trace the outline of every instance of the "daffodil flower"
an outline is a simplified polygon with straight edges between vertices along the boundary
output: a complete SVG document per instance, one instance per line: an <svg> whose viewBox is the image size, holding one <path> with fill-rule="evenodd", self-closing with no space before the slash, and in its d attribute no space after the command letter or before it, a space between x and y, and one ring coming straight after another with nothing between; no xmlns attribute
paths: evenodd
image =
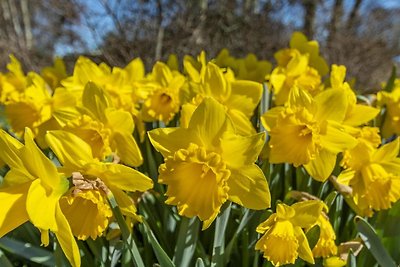
<svg viewBox="0 0 400 267"><path fill-rule="evenodd" d="M400 79L396 79L394 83L394 89L390 92L381 91L377 95L378 103L381 107L385 107L386 111L385 116L382 127L382 135L384 138L388 138L394 134L399 135L400 133Z"/></svg>
<svg viewBox="0 0 400 267"><path fill-rule="evenodd" d="M46 140L51 148L57 156L63 166L60 170L67 176L71 176L73 185L74 185L61 200L61 207L67 218L70 223L73 233L80 239L87 239L90 235L93 239L102 234L108 225L109 219L111 216L111 210L107 202L108 195L113 195L122 211L125 215L133 218L138 221L142 220L136 213L136 208L132 200L124 191L131 192L139 191L143 192L153 187L152 180L143 174L129 167L119 164L101 162L93 156L92 149L87 143L77 136L71 133L64 131L49 131L46 135ZM91 214L83 224L82 220L82 214Z"/></svg>
<svg viewBox="0 0 400 267"><path fill-rule="evenodd" d="M239 80L248 80L262 83L265 79L266 75L270 73L272 69L272 65L269 61L265 60L258 60L256 56L252 53L248 54L245 58L235 58L228 53L230 52L226 49L222 49L215 59L212 61L221 68L228 68L232 69L235 74L235 78Z"/></svg>
<svg viewBox="0 0 400 267"><path fill-rule="evenodd" d="M132 134L135 127L131 114L126 111L114 108L111 101L105 91L95 84L89 82L86 86L82 96L82 100L83 108L80 109L82 114L79 118L69 121L62 129L73 133L79 136L91 145L94 156L102 160L107 156L114 152L125 164L132 166L138 166L142 164L143 159L139 148Z"/></svg>
<svg viewBox="0 0 400 267"><path fill-rule="evenodd" d="M321 78L316 70L309 66L309 56L300 54L297 50L294 50L290 60L285 67L279 66L273 70L269 78L272 89L274 93L274 101L276 105L283 105L288 99L291 90L295 86L307 91L312 95L316 95L321 91L322 87L320 86L321 82Z"/></svg>
<svg viewBox="0 0 400 267"><path fill-rule="evenodd" d="M203 222L203 229L208 228L218 214L222 205L229 200L251 209L264 209L270 206L270 195L267 182L261 169L254 163L263 145L266 135L262 133L246 136L240 136L236 134L232 122L226 114L224 107L212 98L205 98L193 114L187 128L162 128L153 130L148 133L153 146L165 157L165 163L159 166L159 182L168 185L166 194L168 198L166 203L177 206L179 214L188 217L198 216Z"/></svg>
<svg viewBox="0 0 400 267"><path fill-rule="evenodd" d="M315 179L319 181L325 181L333 171L336 161L337 154L355 146L357 143L355 138L345 131L341 124L345 116L348 104L346 96L341 90L333 89L324 91L313 98L310 94L296 87L290 92L288 104L284 107L276 107L266 112L261 119L263 124L270 132L270 139L269 144L270 148L269 159L271 163L291 163L297 166L303 165L309 174Z"/></svg>
<svg viewBox="0 0 400 267"><path fill-rule="evenodd" d="M293 51L297 50L299 52L303 55L307 55L309 57L310 65L313 68L317 70L320 76L323 76L329 72L329 68L326 62L323 58L319 53L319 45L317 41L313 40L309 41L303 33L299 32L294 32L291 38L290 43L290 49L283 49L277 52L274 56L277 61L279 66L285 67L290 60L292 55L293 55Z"/></svg>
<svg viewBox="0 0 400 267"><path fill-rule="evenodd" d="M265 258L271 262L274 266L278 266L293 263L299 257L308 262L314 264L313 254L303 230L304 228L308 228L317 222L324 205L320 200L309 200L296 203L291 206L288 206L282 203L277 203L276 213L272 214L269 218L258 226L256 230L259 233L263 235L256 244L255 249L263 252Z"/></svg>
<svg viewBox="0 0 400 267"><path fill-rule="evenodd" d="M335 243L336 235L327 215L324 211L322 211L318 218L316 225L318 225L320 229L320 235L317 243L312 250L314 258L322 257L325 258L333 256L337 254L337 247Z"/></svg>
<svg viewBox="0 0 400 267"><path fill-rule="evenodd" d="M222 104L223 104L236 129L239 134L248 135L256 132L249 118L253 115L253 113L261 98L262 90L262 85L256 82L243 80L235 80L233 76L228 73L224 74L218 66L212 63L208 63L201 72L200 83L196 93L194 91L192 101L183 105L181 115L181 121L182 125L187 126L192 114L196 108L202 101L206 97L212 97Z"/></svg>
<svg viewBox="0 0 400 267"><path fill-rule="evenodd" d="M29 221L41 231L41 240L44 245L49 245L49 231L54 232L59 243L67 258L73 266L80 266L80 259L79 250L68 222L61 209L59 200L68 189L69 185L67 178L58 172L56 167L40 150L34 142L32 132L27 128L24 135L25 145L23 145L2 130L0 133L0 143L2 148L0 156L10 168L10 170L5 177L4 183L0 190L0 200L2 204L2 208L0 214L0 237L6 234L25 222Z"/></svg>
<svg viewBox="0 0 400 267"><path fill-rule="evenodd" d="M144 121L154 121L159 120L167 123L172 120L176 113L179 111L181 103L180 98L180 91L185 81L185 77L175 71L176 72L171 71L167 65L158 61L154 66L151 74L148 78L148 81L142 86L148 88L149 94L144 101L142 108L142 117Z"/></svg>
<svg viewBox="0 0 400 267"><path fill-rule="evenodd" d="M357 146L347 151L344 155L342 163L345 169L338 177L337 182L351 187L354 201L360 210L361 214L371 216L374 210L390 209L391 205L400 199L400 160L397 156L399 152L399 138L378 148L374 147L368 142L359 139Z"/></svg>
<svg viewBox="0 0 400 267"><path fill-rule="evenodd" d="M356 95L348 83L344 81L346 73L346 67L342 65L338 66L338 65L333 64L330 78L331 84L331 89L341 89L348 99L348 105L345 117L342 124L353 126L358 126L366 123L376 117L379 113L380 109L372 107L367 105L357 104L357 100Z"/></svg>

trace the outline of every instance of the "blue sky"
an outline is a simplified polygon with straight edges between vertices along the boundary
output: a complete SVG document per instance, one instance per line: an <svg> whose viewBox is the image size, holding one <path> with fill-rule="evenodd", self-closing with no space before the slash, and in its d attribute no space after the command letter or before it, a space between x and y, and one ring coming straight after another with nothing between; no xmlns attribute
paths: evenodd
<svg viewBox="0 0 400 267"><path fill-rule="evenodd" d="M84 47L75 47L68 44L56 44L56 54L62 56L66 54L76 52L81 53L87 51L94 51L101 43L103 36L114 29L114 25L111 18L107 14L100 0L79 0L77 1L84 5L87 11L86 13L91 15L88 17L82 17L82 21L81 25L75 25L73 29L81 36L85 44ZM276 17L282 19L285 24L291 25L295 28L300 28L302 24L303 11L302 6L298 5L285 8L282 14L276 14ZM361 7L360 11L363 12L373 7L382 7L386 9L400 8L400 0L364 0L363 4ZM335 0L322 0L319 6L330 11ZM355 0L344 0L345 13L344 16L347 16L355 2ZM320 15L317 19L324 22L329 22L329 18L325 15ZM114 6L116 0L108 0L109 6ZM319 32L319 34L324 34L323 32ZM92 29L88 27L92 25ZM322 35L320 38L324 38Z"/></svg>

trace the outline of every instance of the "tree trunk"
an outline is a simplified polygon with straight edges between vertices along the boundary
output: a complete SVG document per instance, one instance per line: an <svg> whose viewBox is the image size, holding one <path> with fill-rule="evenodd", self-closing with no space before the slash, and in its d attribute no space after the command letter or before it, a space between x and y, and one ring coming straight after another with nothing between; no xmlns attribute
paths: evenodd
<svg viewBox="0 0 400 267"><path fill-rule="evenodd" d="M162 51L164 35L163 17L163 13L161 0L157 0L157 4L158 20L158 30L156 42L155 56L155 60L157 61L161 59L162 55Z"/></svg>
<svg viewBox="0 0 400 267"><path fill-rule="evenodd" d="M328 47L330 47L332 43L335 38L338 26L342 17L343 11L342 7L343 1L344 0L335 0L331 16L331 19L329 27L329 33L327 43L328 43Z"/></svg>
<svg viewBox="0 0 400 267"><path fill-rule="evenodd" d="M314 34L314 30L313 26L315 18L316 8L316 1L314 0L303 0L303 6L305 11L304 22L303 30L305 34L309 39L313 39Z"/></svg>

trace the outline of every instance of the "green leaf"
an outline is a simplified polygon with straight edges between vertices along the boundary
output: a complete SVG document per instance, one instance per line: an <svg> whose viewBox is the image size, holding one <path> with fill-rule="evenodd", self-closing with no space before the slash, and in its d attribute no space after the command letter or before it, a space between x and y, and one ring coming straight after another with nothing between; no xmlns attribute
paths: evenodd
<svg viewBox="0 0 400 267"><path fill-rule="evenodd" d="M356 258L352 250L349 251L351 252L349 252L346 266L349 267L355 267L357 266L356 262Z"/></svg>
<svg viewBox="0 0 400 267"><path fill-rule="evenodd" d="M200 258L199 257L196 261L195 267L205 267L205 265L202 259Z"/></svg>
<svg viewBox="0 0 400 267"><path fill-rule="evenodd" d="M320 227L318 225L314 225L309 231L307 231L306 235L310 248L313 249L318 242L320 235Z"/></svg>
<svg viewBox="0 0 400 267"><path fill-rule="evenodd" d="M389 92L391 92L393 90L395 82L397 72L396 67L397 66L393 65L391 75L384 89L384 91Z"/></svg>
<svg viewBox="0 0 400 267"><path fill-rule="evenodd" d="M177 266L185 267L190 265L192 259L194 254L198 237L199 228L200 224L198 219L195 217L191 219L184 217L182 217L180 226L179 231L177 242L173 259L174 264Z"/></svg>
<svg viewBox="0 0 400 267"><path fill-rule="evenodd" d="M12 263L9 260L2 250L0 250L0 266L5 267L13 267Z"/></svg>
<svg viewBox="0 0 400 267"><path fill-rule="evenodd" d="M212 267L217 267L224 266L224 255L225 241L225 237L226 229L231 209L231 205L230 202L218 217L217 216L216 222L214 239L213 246L213 250L211 264Z"/></svg>
<svg viewBox="0 0 400 267"><path fill-rule="evenodd" d="M231 254L237 239L239 235L242 231L244 228L244 227L248 225L248 223L255 213L253 211L251 214L249 209L245 209L244 215L243 216L237 229L232 238L226 247L225 252L225 262L229 262L230 257L231 259Z"/></svg>
<svg viewBox="0 0 400 267"><path fill-rule="evenodd" d="M384 247L381 241L373 228L366 220L359 216L356 216L354 220L359 234L365 245L377 261L379 265L387 267L396 267L395 263L387 251Z"/></svg>
<svg viewBox="0 0 400 267"><path fill-rule="evenodd" d="M325 198L324 202L327 206L329 210L330 208L334 202L338 193L337 191L333 191Z"/></svg>
<svg viewBox="0 0 400 267"><path fill-rule="evenodd" d="M131 234L124 218L121 211L118 206L116 201L111 192L107 196L111 208L119 226L122 233L122 235L124 242L132 256L132 260L135 266L138 267L145 267L143 261L136 244Z"/></svg>
<svg viewBox="0 0 400 267"><path fill-rule="evenodd" d="M172 267L176 266L174 264L168 256L167 254L162 248L145 220L144 220L142 224L147 237L148 238L150 243L153 248L153 250L161 266L166 267Z"/></svg>
<svg viewBox="0 0 400 267"><path fill-rule="evenodd" d="M17 255L32 262L34 262L46 266L55 266L55 260L53 255L51 252L41 248L33 246L32 244L19 241L6 237L0 238L0 248L12 254Z"/></svg>

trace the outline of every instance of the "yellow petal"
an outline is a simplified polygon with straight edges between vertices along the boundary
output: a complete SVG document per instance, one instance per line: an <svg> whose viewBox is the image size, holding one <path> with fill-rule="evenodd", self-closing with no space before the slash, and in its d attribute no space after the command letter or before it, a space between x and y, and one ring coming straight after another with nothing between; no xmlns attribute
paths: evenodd
<svg viewBox="0 0 400 267"><path fill-rule="evenodd" d="M55 232L56 237L65 255L73 267L77 267L81 266L81 259L78 246L75 240L70 227L67 220L61 210L59 204L57 204L55 213L57 224L58 231Z"/></svg>
<svg viewBox="0 0 400 267"><path fill-rule="evenodd" d="M400 144L399 142L399 138L396 138L395 140L382 146L373 154L372 161L380 163L384 162L388 162L394 160L397 156L399 152L399 148Z"/></svg>
<svg viewBox="0 0 400 267"><path fill-rule="evenodd" d="M88 82L90 83L87 83L83 92L82 98L82 102L83 106L89 110L95 117L96 118L101 121L104 122L106 121L105 113L105 109L110 106L110 102L107 97L104 91L94 83L92 82Z"/></svg>
<svg viewBox="0 0 400 267"><path fill-rule="evenodd" d="M105 111L105 115L107 119L107 126L114 131L119 132L125 133L132 134L134 130L134 122L131 114L128 112L122 110L106 109Z"/></svg>
<svg viewBox="0 0 400 267"><path fill-rule="evenodd" d="M54 232L58 231L58 226L56 220L56 207L58 204L59 198L62 195L55 195L48 192L46 190L41 183L41 180L37 179L32 182L32 183L29 189L27 197L26 205L26 209L30 220L35 227L45 230L50 230Z"/></svg>
<svg viewBox="0 0 400 267"><path fill-rule="evenodd" d="M318 155L317 155L316 159L311 160L310 163L304 165L304 167L310 176L318 181L322 182L327 180L331 174L335 166L336 162L336 154L330 152L324 149L320 150Z"/></svg>
<svg viewBox="0 0 400 267"><path fill-rule="evenodd" d="M314 100L312 96L305 90L298 88L300 87L294 86L291 90L289 95L289 99L288 102L290 107L303 107L313 114L316 112L315 107L316 109L316 105Z"/></svg>
<svg viewBox="0 0 400 267"><path fill-rule="evenodd" d="M290 219L291 223L295 226L298 226L302 228L307 228L311 226L316 223L321 213L324 206L323 202L319 200L307 200L309 201L304 201L298 202L294 204L291 206L295 211L295 215L294 217Z"/></svg>
<svg viewBox="0 0 400 267"><path fill-rule="evenodd" d="M23 146L19 141L8 134L3 130L0 130L0 145L1 149L0 154L0 158L11 168L19 168L24 165L23 164L19 156L19 152L18 150Z"/></svg>
<svg viewBox="0 0 400 267"><path fill-rule="evenodd" d="M26 209L26 198L31 182L26 182L28 183L18 184L14 186L0 189L0 201L1 205L0 216L0 237L2 237L6 234L13 230L28 220L28 215Z"/></svg>
<svg viewBox="0 0 400 267"><path fill-rule="evenodd" d="M261 116L261 121L266 130L269 131L274 127L276 126L276 121L278 117L278 115L282 113L285 109L285 107L275 107L269 110Z"/></svg>
<svg viewBox="0 0 400 267"><path fill-rule="evenodd" d="M63 165L71 165L79 169L84 163L93 161L92 150L90 146L85 142L77 136L71 133L64 131L49 131L45 137L47 142L51 148L53 152L57 155L57 157Z"/></svg>
<svg viewBox="0 0 400 267"><path fill-rule="evenodd" d="M342 127L338 122L330 121L326 124L325 133L320 136L320 139L322 147L334 154L350 149L356 146L357 142L356 139L346 132L344 127Z"/></svg>
<svg viewBox="0 0 400 267"><path fill-rule="evenodd" d="M320 93L314 98L316 103L318 107L318 111L315 118L319 121L328 120L333 120L341 123L345 118L346 113L348 105L347 97L344 90L336 89L330 89L324 91Z"/></svg>
<svg viewBox="0 0 400 267"><path fill-rule="evenodd" d="M229 193L229 199L234 202L247 208L257 210L269 208L271 203L271 199L268 185L265 177L261 169L257 165L253 164L248 166L242 167L238 169L231 170L231 175L228 181Z"/></svg>
<svg viewBox="0 0 400 267"><path fill-rule="evenodd" d="M263 89L261 83L254 82L250 81L238 80L240 81L235 81L231 83L231 94L229 98L226 103L231 109L235 109L239 110L248 116L252 116L254 110L259 102L260 102Z"/></svg>
<svg viewBox="0 0 400 267"><path fill-rule="evenodd" d="M113 142L116 149L116 153L121 159L125 164L132 166L140 166L143 162L143 158L141 154L140 150L135 140L131 134L122 133L116 132L114 132L113 137Z"/></svg>
<svg viewBox="0 0 400 267"><path fill-rule="evenodd" d="M249 136L225 135L221 140L221 146L222 150L221 153L222 157L228 166L235 168L239 168L242 166L254 163L257 159L258 156L264 144L266 136L265 132Z"/></svg>
<svg viewBox="0 0 400 267"><path fill-rule="evenodd" d="M300 228L295 228L295 233L299 243L298 251L299 255L299 257L308 262L312 264L316 263L314 261L313 255L311 250L307 239L302 229Z"/></svg>
<svg viewBox="0 0 400 267"><path fill-rule="evenodd" d="M221 69L216 65L210 62L207 64L206 71L204 77L203 84L204 84L203 88L207 96L212 96L219 100L219 101L223 101L229 97L229 89Z"/></svg>
<svg viewBox="0 0 400 267"><path fill-rule="evenodd" d="M380 109L364 105L356 104L358 105L353 106L350 113L347 113L345 118L343 122L344 124L352 126L356 126L364 124L375 118L379 113Z"/></svg>
<svg viewBox="0 0 400 267"><path fill-rule="evenodd" d="M147 133L152 144L156 149L158 151L165 157L169 156L179 149L188 147L190 143L200 143L199 137L195 134L193 130L188 129L176 128L160 128L152 130Z"/></svg>
<svg viewBox="0 0 400 267"><path fill-rule="evenodd" d="M123 190L134 192L135 191L145 191L150 189L153 187L153 183L151 179L145 175L138 171L132 168L119 164L113 164L105 164L107 170L103 175L99 174L106 183L114 186ZM93 165L92 168L95 169L97 165ZM90 171L88 169L88 174Z"/></svg>
<svg viewBox="0 0 400 267"><path fill-rule="evenodd" d="M352 180L355 178L356 173L355 171L350 169L345 169L347 170L342 171L337 178L337 182L344 185L350 185Z"/></svg>
<svg viewBox="0 0 400 267"><path fill-rule="evenodd" d="M119 207L124 215L135 219L136 220L141 222L141 217L136 213L137 211L133 199L124 192L116 187L111 186L110 189Z"/></svg>
<svg viewBox="0 0 400 267"><path fill-rule="evenodd" d="M189 123L189 129L193 130L197 133L203 144L207 149L214 150L214 148L219 146L221 134L229 129L232 129L232 123L228 118L224 109L222 105L212 98L205 98L193 114L191 119Z"/></svg>
<svg viewBox="0 0 400 267"><path fill-rule="evenodd" d="M237 134L246 136L247 135L255 134L256 132L252 123L248 117L243 113L239 110L233 110L231 109L227 111L227 112L231 120Z"/></svg>
<svg viewBox="0 0 400 267"><path fill-rule="evenodd" d="M20 155L25 167L35 178L39 178L44 185L53 189L57 189L62 182L57 171L56 167L43 153L37 146L33 140L33 135L29 128L26 128L25 133L25 146L21 150Z"/></svg>

